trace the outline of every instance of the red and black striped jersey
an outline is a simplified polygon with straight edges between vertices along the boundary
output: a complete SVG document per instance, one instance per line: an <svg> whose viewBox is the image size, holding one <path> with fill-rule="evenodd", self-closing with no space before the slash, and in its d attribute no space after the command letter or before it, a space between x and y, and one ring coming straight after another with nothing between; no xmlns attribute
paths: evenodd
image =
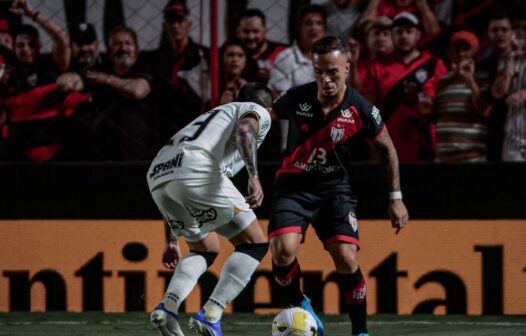
<svg viewBox="0 0 526 336"><path fill-rule="evenodd" d="M317 87L316 82L312 82L289 89L274 102L273 108L279 118L289 120L287 146L281 168L277 172L277 179L278 183L294 180L308 184L320 182L321 183L333 180L339 180L347 175L346 166L349 159L351 140L359 135L369 138L375 138L381 134L384 128L384 124L379 110L352 88L348 87L343 100L335 107L326 114L317 98Z"/></svg>

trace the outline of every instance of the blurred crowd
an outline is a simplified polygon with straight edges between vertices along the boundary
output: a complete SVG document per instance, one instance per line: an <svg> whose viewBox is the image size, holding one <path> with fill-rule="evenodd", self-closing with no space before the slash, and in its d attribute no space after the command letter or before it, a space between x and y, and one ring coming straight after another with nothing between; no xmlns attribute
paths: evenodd
<svg viewBox="0 0 526 336"><path fill-rule="evenodd" d="M140 50L136 32L130 27L118 26L100 38L91 22L77 22L69 32L32 7L28 0L14 0L10 10L11 14L23 17L33 22L12 27L0 15L0 161L150 161L160 147L178 130L202 113L217 105L234 101L239 91L247 82L256 81L266 83L276 96L291 87L313 81L315 75L311 60L313 44L324 35L335 35L347 44L350 63L349 86L357 90L379 108L395 145L401 162L473 162L526 161L526 14L520 1L501 9L497 1L445 0L329 0L325 3L304 5L297 12L292 43L288 45L268 40L265 14L259 9L249 8L240 13L235 31L220 48L219 97L212 102L210 91L210 50L193 40L189 35L192 23L186 1L170 0L164 8L161 44L156 50ZM281 144L279 123L275 122L261 152L263 160L280 160ZM355 161L376 160L369 155L368 142L359 139L353 144L351 155ZM51 53L42 53L38 27L52 39ZM106 52L100 52L106 40Z"/></svg>

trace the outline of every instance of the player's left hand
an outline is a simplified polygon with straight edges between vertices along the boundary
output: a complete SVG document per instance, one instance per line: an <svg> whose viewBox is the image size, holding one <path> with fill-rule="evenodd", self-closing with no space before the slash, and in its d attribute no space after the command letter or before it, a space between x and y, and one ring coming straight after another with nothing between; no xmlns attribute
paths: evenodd
<svg viewBox="0 0 526 336"><path fill-rule="evenodd" d="M409 215L404 203L401 199L398 199L389 201L388 215L391 221L392 227L396 229L396 235L403 228L405 227L409 219Z"/></svg>
<svg viewBox="0 0 526 336"><path fill-rule="evenodd" d="M249 177L248 184L248 195L246 198L247 203L249 204L250 208L256 208L260 206L261 206L263 199L264 195L262 187L259 180L258 176L254 175Z"/></svg>
<svg viewBox="0 0 526 336"><path fill-rule="evenodd" d="M169 269L175 269L178 263L181 259L182 258L182 254L179 245L175 243L171 242L166 245L166 246L162 256L162 262L163 266Z"/></svg>

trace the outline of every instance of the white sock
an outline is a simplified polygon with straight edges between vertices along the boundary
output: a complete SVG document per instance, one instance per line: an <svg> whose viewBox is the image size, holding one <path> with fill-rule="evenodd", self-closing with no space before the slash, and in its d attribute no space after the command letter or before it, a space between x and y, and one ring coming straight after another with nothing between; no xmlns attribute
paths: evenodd
<svg viewBox="0 0 526 336"><path fill-rule="evenodd" d="M205 258L201 255L192 253L180 261L173 274L164 298L164 306L170 311L177 313L180 305L193 289L199 278L207 269L207 263Z"/></svg>
<svg viewBox="0 0 526 336"><path fill-rule="evenodd" d="M259 264L259 261L244 253L234 252L227 260L222 269L220 278L211 295L204 307L206 319L211 322L216 322L220 319L225 308L245 287L250 280L252 275Z"/></svg>

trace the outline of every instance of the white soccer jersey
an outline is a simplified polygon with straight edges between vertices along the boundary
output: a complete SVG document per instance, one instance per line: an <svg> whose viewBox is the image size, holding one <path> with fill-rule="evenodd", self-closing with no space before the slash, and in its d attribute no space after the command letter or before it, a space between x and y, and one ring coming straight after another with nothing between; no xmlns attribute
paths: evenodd
<svg viewBox="0 0 526 336"><path fill-rule="evenodd" d="M248 113L255 113L259 120L259 129L256 139L259 148L269 130L271 123L271 117L266 109L255 103L241 102L233 102L215 108L199 117L175 134L168 145L164 146L159 152L150 167L148 174L148 183L151 190L161 183L174 179L190 177L194 174L213 174L216 170L229 177L234 176L245 165L237 149L236 138L237 121ZM196 150L202 153L191 153Z"/></svg>

